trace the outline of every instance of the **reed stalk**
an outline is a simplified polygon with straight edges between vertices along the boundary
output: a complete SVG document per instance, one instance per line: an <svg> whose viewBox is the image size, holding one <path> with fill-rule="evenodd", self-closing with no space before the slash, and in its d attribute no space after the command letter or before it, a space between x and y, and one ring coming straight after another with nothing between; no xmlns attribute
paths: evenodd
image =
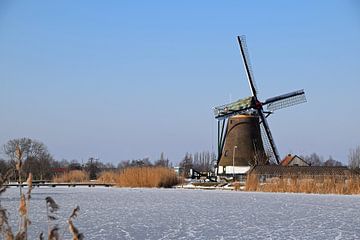
<svg viewBox="0 0 360 240"><path fill-rule="evenodd" d="M111 183L115 184L120 187L146 187L150 188L157 187L161 187L168 188L179 184L181 180L176 174L173 170L165 167L130 167L120 171L106 172L101 173L97 181L103 183Z"/></svg>
<svg viewBox="0 0 360 240"><path fill-rule="evenodd" d="M306 193L333 194L360 194L360 177L356 176L300 176L302 177L289 175L287 176L269 178L264 182L260 182L258 176L254 175L249 175L247 180L245 189L248 191L278 192Z"/></svg>

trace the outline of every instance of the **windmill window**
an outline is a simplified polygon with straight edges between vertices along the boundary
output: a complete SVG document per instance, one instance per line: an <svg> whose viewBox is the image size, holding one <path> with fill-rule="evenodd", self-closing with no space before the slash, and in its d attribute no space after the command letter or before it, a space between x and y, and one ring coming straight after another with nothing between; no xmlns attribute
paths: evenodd
<svg viewBox="0 0 360 240"><path fill-rule="evenodd" d="M262 182L262 183L266 181L266 175L260 175L260 182Z"/></svg>
<svg viewBox="0 0 360 240"><path fill-rule="evenodd" d="M228 150L225 150L224 154L225 158L228 154Z"/></svg>

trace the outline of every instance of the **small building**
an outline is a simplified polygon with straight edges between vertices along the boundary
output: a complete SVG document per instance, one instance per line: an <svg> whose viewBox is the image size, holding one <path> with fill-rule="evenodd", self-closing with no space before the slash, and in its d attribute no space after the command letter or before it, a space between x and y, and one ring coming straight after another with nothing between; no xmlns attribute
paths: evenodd
<svg viewBox="0 0 360 240"><path fill-rule="evenodd" d="M296 155L289 154L281 161L280 165L283 166L309 166L312 165L308 163L304 160L298 156Z"/></svg>

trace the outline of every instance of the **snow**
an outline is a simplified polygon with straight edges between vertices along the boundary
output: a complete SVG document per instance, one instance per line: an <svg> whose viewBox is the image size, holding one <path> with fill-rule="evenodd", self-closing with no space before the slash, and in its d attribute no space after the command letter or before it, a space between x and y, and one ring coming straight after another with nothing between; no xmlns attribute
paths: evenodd
<svg viewBox="0 0 360 240"><path fill-rule="evenodd" d="M45 197L50 196L60 205L59 215L61 222L60 227L65 231L64 235L65 239L71 239L66 224L66 218L77 204L81 207L80 214L74 223L85 235L85 239L232 239L355 239L360 238L360 196L321 195L303 194L259 193L213 190L161 189L129 189L97 187L93 188L85 187L58 187L54 188L46 187L33 189L31 204L30 218L32 222L30 229L30 239L37 239L40 231L47 233ZM18 188L9 188L1 197L1 204L9 210L13 229L17 227L17 209L19 201Z"/></svg>

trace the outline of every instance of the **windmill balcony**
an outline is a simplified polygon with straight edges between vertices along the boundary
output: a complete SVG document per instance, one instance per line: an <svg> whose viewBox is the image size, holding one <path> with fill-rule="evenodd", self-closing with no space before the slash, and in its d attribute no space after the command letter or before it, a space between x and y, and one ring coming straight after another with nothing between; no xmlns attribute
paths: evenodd
<svg viewBox="0 0 360 240"><path fill-rule="evenodd" d="M229 175L229 176L234 174L237 175L241 174L245 174L250 170L250 166L219 166L218 173L220 175Z"/></svg>

